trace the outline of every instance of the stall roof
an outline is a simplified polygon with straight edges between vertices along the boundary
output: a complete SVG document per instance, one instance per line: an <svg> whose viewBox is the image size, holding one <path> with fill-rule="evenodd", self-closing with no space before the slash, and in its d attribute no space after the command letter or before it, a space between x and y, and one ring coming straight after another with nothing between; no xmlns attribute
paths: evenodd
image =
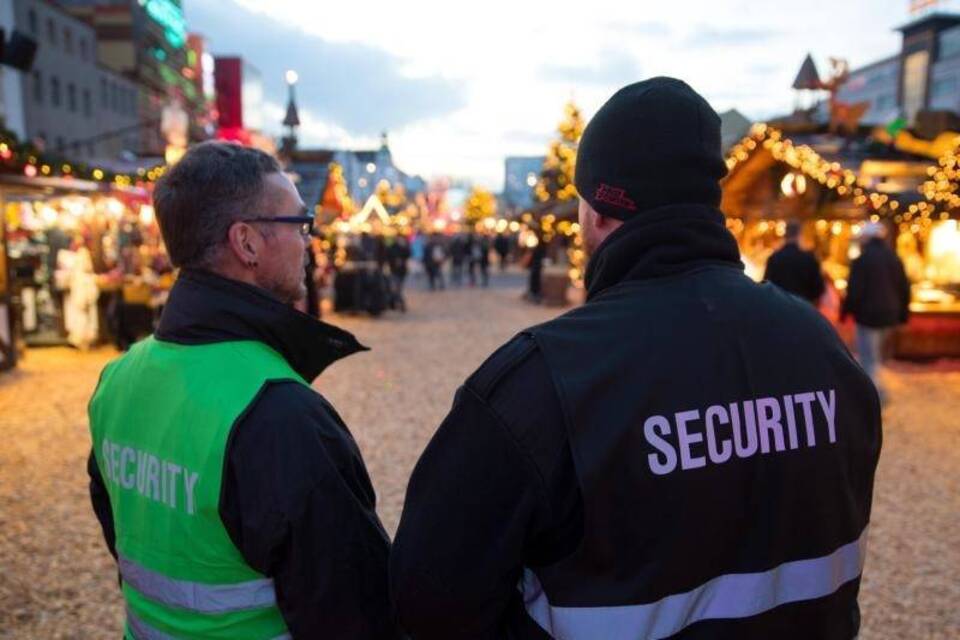
<svg viewBox="0 0 960 640"><path fill-rule="evenodd" d="M0 189L27 194L45 194L50 195L76 193L121 193L134 196L149 197L149 192L145 189L138 187L121 187L116 184L61 177L31 177L7 174L0 174Z"/></svg>

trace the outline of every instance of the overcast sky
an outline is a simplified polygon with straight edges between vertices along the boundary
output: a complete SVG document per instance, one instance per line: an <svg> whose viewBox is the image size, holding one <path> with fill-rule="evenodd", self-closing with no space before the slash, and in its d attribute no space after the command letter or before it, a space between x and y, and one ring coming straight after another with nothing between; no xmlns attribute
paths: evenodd
<svg viewBox="0 0 960 640"><path fill-rule="evenodd" d="M754 120L793 108L792 81L808 51L825 74L828 56L846 57L854 68L899 51L900 35L892 30L908 21L908 0L678 0L658 3L634 0L526 1L522 0L317 2L302 0L184 0L189 29L205 34L213 54L240 54L261 71L267 100L265 120L278 123L283 119L286 92L282 72L290 67L299 71L298 98L303 146L375 147L381 130L388 130L395 161L406 172L467 178L494 189L502 188L504 156L543 154L567 99L573 98L588 117L621 85L661 74L684 78L720 111L735 107Z"/></svg>

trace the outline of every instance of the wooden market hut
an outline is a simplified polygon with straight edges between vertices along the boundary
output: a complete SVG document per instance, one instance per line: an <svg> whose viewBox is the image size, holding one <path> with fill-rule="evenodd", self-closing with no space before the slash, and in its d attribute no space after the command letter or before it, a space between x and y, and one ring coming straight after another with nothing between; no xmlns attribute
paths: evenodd
<svg viewBox="0 0 960 640"><path fill-rule="evenodd" d="M905 357L960 356L960 234L956 233L960 210L943 207L931 199L931 181L943 167L954 163L960 137L953 135L951 149L938 159L925 154L934 144L882 144L865 131L852 136L839 136L828 133L825 127L808 124L783 129L761 124L730 150L727 161L729 172L723 183L722 209L728 218L728 226L738 239L748 274L761 280L767 258L781 243L787 221L801 222L803 244L816 253L828 278L831 296L823 307L844 335L852 334L852 325L840 323L838 310L852 259L859 253L858 235L864 221L882 221L889 226L912 283L911 322L897 331L893 344L894 354ZM943 142L934 148L943 153Z"/></svg>

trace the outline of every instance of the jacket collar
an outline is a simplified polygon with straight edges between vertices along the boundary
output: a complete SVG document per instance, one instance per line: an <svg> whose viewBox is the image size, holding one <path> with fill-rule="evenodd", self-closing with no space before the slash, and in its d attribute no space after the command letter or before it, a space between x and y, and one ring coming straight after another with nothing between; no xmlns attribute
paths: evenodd
<svg viewBox="0 0 960 640"><path fill-rule="evenodd" d="M705 205L692 204L666 206L646 211L627 221L617 229L601 244L588 263L585 280L589 300L608 288L623 281L648 279L675 275L707 265L722 265L743 270L737 242L726 228L723 214L715 208Z"/></svg>
<svg viewBox="0 0 960 640"><path fill-rule="evenodd" d="M193 345L230 341L253 340L266 344L282 355L296 372L308 381L312 381L333 362L357 352L367 350L352 334L300 312L278 300L260 288L201 270L186 269L181 272L162 314L156 334L158 340Z"/></svg>

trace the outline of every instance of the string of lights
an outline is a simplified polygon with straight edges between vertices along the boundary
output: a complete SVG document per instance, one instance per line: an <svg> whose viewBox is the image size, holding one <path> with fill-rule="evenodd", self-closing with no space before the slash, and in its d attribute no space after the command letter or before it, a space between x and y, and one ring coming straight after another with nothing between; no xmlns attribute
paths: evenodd
<svg viewBox="0 0 960 640"><path fill-rule="evenodd" d="M80 179L115 185L119 187L129 187L141 183L151 183L158 179L165 170L165 165L158 165L151 168L141 168L135 173L119 173L103 168L82 163L72 163L59 156L41 152L32 145L19 142L16 138L6 133L0 133L0 171L8 173L20 173L28 178L43 177L55 177Z"/></svg>

